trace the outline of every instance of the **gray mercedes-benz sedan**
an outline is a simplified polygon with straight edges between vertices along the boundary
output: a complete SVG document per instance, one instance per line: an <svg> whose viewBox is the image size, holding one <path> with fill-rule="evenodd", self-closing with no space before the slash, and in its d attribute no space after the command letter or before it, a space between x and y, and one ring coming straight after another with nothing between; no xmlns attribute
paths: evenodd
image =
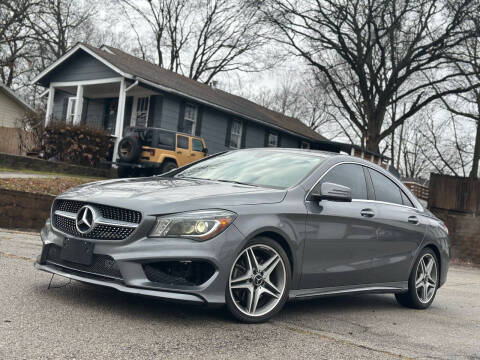
<svg viewBox="0 0 480 360"><path fill-rule="evenodd" d="M124 292L208 305L226 305L235 317L246 322L262 322L276 314L287 301L329 295L371 292L394 293L399 303L412 308L425 309L432 303L438 289L446 280L450 254L448 232L444 224L421 205L404 185L383 168L358 158L325 152L279 148L238 150L215 155L160 176L144 178L101 181L74 188L57 197L52 205L51 216L40 233L44 248L35 265L38 269L80 281L111 287Z"/></svg>

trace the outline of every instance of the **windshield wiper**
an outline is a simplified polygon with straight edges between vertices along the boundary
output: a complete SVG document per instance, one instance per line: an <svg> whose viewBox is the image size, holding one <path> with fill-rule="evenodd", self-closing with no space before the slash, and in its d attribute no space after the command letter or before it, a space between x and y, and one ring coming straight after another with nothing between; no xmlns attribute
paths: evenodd
<svg viewBox="0 0 480 360"><path fill-rule="evenodd" d="M243 182L231 180L218 179L216 180L211 180L214 181L223 182L232 183L236 184L249 186L256 187L261 187L261 186L254 184Z"/></svg>

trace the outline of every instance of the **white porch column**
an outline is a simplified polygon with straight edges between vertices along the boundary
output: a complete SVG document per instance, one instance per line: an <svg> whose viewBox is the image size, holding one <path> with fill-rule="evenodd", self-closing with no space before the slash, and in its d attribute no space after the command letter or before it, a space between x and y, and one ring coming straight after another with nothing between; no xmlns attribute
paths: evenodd
<svg viewBox="0 0 480 360"><path fill-rule="evenodd" d="M53 110L54 103L55 87L51 84L50 83L49 90L47 104L45 119L45 126L48 126L51 121Z"/></svg>
<svg viewBox="0 0 480 360"><path fill-rule="evenodd" d="M120 83L120 89L119 93L117 113L115 131L115 142L112 161L117 161L118 146L123 134L125 109L126 95L125 79L123 77Z"/></svg>
<svg viewBox="0 0 480 360"><path fill-rule="evenodd" d="M80 124L83 106L83 85L78 85L77 88L76 99L74 113L74 117L73 124L76 125Z"/></svg>

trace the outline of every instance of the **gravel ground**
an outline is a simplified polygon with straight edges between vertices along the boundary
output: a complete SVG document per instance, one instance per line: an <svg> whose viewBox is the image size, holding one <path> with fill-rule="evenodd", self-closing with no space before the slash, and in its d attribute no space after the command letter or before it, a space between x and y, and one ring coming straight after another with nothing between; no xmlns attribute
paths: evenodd
<svg viewBox="0 0 480 360"><path fill-rule="evenodd" d="M269 323L258 325L236 324L224 309L209 310L191 306L172 304L152 299L126 295L107 289L90 286L56 277L52 281L53 288L47 290L51 276L33 269L33 259L40 251L40 240L37 234L0 230L0 359L56 359L207 358L241 358L338 359L431 358L480 359L480 269L456 266L451 268L447 284L440 290L432 307L425 311L416 311L398 307L392 295L372 295L333 297L288 304L284 310Z"/></svg>

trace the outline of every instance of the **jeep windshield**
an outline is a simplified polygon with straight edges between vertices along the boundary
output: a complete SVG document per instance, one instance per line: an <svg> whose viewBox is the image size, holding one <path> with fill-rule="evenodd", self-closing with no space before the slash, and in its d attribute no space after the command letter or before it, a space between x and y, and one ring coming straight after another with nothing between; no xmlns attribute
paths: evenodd
<svg viewBox="0 0 480 360"><path fill-rule="evenodd" d="M226 182L255 186L270 187L284 189L296 185L315 169L326 157L321 155L297 152L287 150L274 152L267 150L249 150L235 151L216 156L200 162L180 171L174 175L174 178L188 178Z"/></svg>

